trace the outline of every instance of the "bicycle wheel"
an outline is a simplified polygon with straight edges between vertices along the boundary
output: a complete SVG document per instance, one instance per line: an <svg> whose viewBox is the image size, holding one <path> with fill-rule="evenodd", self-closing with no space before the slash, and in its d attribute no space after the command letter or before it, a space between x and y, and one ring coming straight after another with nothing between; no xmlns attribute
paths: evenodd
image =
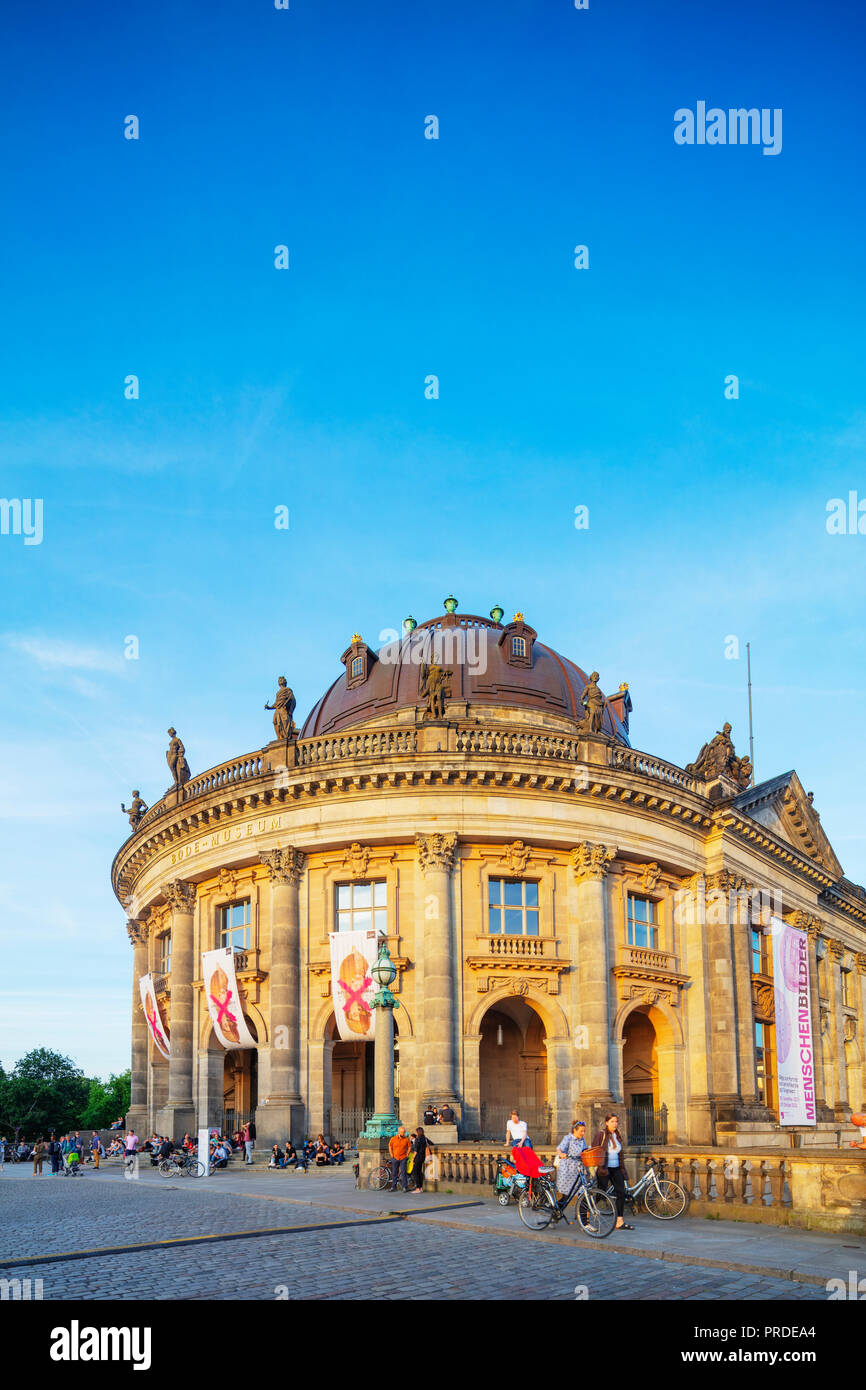
<svg viewBox="0 0 866 1390"><path fill-rule="evenodd" d="M189 1164L187 1170L190 1176L200 1178L205 1176L206 1170L204 1162L200 1161L194 1161Z"/></svg>
<svg viewBox="0 0 866 1390"><path fill-rule="evenodd" d="M169 1176L174 1174L176 1170L176 1166L172 1160L168 1159L161 1159L158 1165L158 1172L163 1176Z"/></svg>
<svg viewBox="0 0 866 1390"><path fill-rule="evenodd" d="M521 1195L518 1204L518 1213L522 1222L530 1231L544 1231L554 1218L556 1203L556 1194L546 1182L536 1180L528 1191Z"/></svg>
<svg viewBox="0 0 866 1390"><path fill-rule="evenodd" d="M610 1235L616 1224L616 1210L614 1202L608 1194L595 1189L590 1189L582 1193L577 1199L576 1208L577 1220L584 1233L594 1238L604 1238Z"/></svg>
<svg viewBox="0 0 866 1390"><path fill-rule="evenodd" d="M658 1189L653 1183L648 1187L644 1196L644 1203L647 1211L657 1219L668 1220L678 1217L685 1209L687 1200L685 1191L679 1184L671 1180L657 1179Z"/></svg>
<svg viewBox="0 0 866 1390"><path fill-rule="evenodd" d="M390 1169L384 1164L373 1169L370 1173L367 1182L368 1187L373 1190L385 1190L389 1185L391 1176Z"/></svg>

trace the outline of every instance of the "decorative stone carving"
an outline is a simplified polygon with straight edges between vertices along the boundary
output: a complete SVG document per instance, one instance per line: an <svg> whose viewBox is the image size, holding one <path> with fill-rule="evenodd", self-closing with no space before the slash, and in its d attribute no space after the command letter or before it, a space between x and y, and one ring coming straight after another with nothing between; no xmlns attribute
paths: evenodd
<svg viewBox="0 0 866 1390"><path fill-rule="evenodd" d="M149 936L149 928L147 923L143 920L129 919L126 924L130 942L133 947L146 944Z"/></svg>
<svg viewBox="0 0 866 1390"><path fill-rule="evenodd" d="M571 850L571 862L577 881L581 882L587 879L604 879L617 853L617 848L583 841Z"/></svg>
<svg viewBox="0 0 866 1390"><path fill-rule="evenodd" d="M823 931L823 924L821 919L813 914L800 910L796 910L785 915L784 920L791 926L798 930L806 932L810 938L815 938Z"/></svg>
<svg viewBox="0 0 866 1390"><path fill-rule="evenodd" d="M859 953L855 955L855 960L858 972L861 975L866 975L866 953Z"/></svg>
<svg viewBox="0 0 866 1390"><path fill-rule="evenodd" d="M292 736L297 730L292 718L296 705L296 701L292 690L288 685L285 675L278 678L278 687L273 704L265 704L265 710L272 710L275 739L279 741L284 741Z"/></svg>
<svg viewBox="0 0 866 1390"><path fill-rule="evenodd" d="M306 854L290 846L262 852L260 857L263 865L268 869L271 882L290 886L297 887L306 862Z"/></svg>
<svg viewBox="0 0 866 1390"><path fill-rule="evenodd" d="M843 1028L843 1037L845 1042L854 1041L856 1038L857 1026L855 1017L847 1014L844 1019Z"/></svg>
<svg viewBox="0 0 866 1390"><path fill-rule="evenodd" d="M753 1005L756 1017L762 1021L771 1022L775 1020L775 1007L774 986L752 977L752 989Z"/></svg>
<svg viewBox="0 0 866 1390"><path fill-rule="evenodd" d="M185 755L185 748L174 728L170 727L167 732L172 740L166 753L166 757L172 776L175 789L180 789L190 778L190 770Z"/></svg>
<svg viewBox="0 0 866 1390"><path fill-rule="evenodd" d="M748 880L727 870L722 870L706 875L706 891L748 893L751 888Z"/></svg>
<svg viewBox="0 0 866 1390"><path fill-rule="evenodd" d="M667 989L647 988L639 984L633 984L628 988L628 993L625 997L632 1000L638 1000L643 1003L650 1005L662 1002L669 1005L675 1004L675 992Z"/></svg>
<svg viewBox="0 0 866 1390"><path fill-rule="evenodd" d="M172 912L189 914L193 913L198 885L178 878L163 885L162 891L171 906Z"/></svg>
<svg viewBox="0 0 866 1390"><path fill-rule="evenodd" d="M121 809L123 813L127 814L130 826L133 830L136 829L142 818L149 808L146 804L140 797L138 789L132 791L132 801L129 809L121 802Z"/></svg>
<svg viewBox="0 0 866 1390"><path fill-rule="evenodd" d="M231 898L235 898L237 894L238 877L236 869L222 867L219 872L218 889L221 894Z"/></svg>
<svg viewBox="0 0 866 1390"><path fill-rule="evenodd" d="M650 862L642 867L640 871L640 883L644 891L649 892L653 892L656 888L661 877L661 870L658 864L654 862Z"/></svg>
<svg viewBox="0 0 866 1390"><path fill-rule="evenodd" d="M444 699L451 696L451 684L454 672L443 668L435 662L421 664L419 690L421 695L425 697L424 719L444 719Z"/></svg>
<svg viewBox="0 0 866 1390"><path fill-rule="evenodd" d="M343 863L343 868L349 870L354 878L365 878L371 853L370 848L354 841L344 854Z"/></svg>
<svg viewBox="0 0 866 1390"><path fill-rule="evenodd" d="M552 975L547 977L525 976L520 977L491 975L479 973L476 979L476 992L481 993L493 992L500 989L507 989L513 996L526 997L531 989L556 995L559 991L558 976Z"/></svg>
<svg viewBox="0 0 866 1390"><path fill-rule="evenodd" d="M519 978L515 978L511 981L510 990L513 995L524 997L528 995L529 989L528 983L525 979Z"/></svg>
<svg viewBox="0 0 866 1390"><path fill-rule="evenodd" d="M822 1035L829 1036L830 1030L830 1014L828 1008L820 1007L820 1031Z"/></svg>
<svg viewBox="0 0 866 1390"><path fill-rule="evenodd" d="M453 869L457 844L457 834L451 833L416 834L415 841L418 849L421 869L424 875L434 871L444 871L449 872Z"/></svg>
<svg viewBox="0 0 866 1390"><path fill-rule="evenodd" d="M513 874L522 874L525 869L531 855L531 850L522 841L518 840L504 848L502 860Z"/></svg>
<svg viewBox="0 0 866 1390"><path fill-rule="evenodd" d="M831 939L828 943L830 957L834 962L839 963L843 960L846 950L842 943Z"/></svg>
<svg viewBox="0 0 866 1390"><path fill-rule="evenodd" d="M686 773L705 782L713 781L723 775L731 778L744 788L750 787L752 777L752 766L748 757L737 758L730 735L732 727L730 723L725 723L722 731L718 731L710 742L703 745L695 762L686 766Z"/></svg>

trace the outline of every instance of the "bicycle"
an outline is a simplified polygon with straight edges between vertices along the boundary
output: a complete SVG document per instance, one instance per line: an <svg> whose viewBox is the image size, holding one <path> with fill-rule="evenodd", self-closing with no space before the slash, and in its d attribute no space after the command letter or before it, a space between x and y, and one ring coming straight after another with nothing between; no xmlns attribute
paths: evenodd
<svg viewBox="0 0 866 1390"><path fill-rule="evenodd" d="M625 1184L625 1194L633 1212L637 1211L640 1198L643 1197L643 1205L649 1214L660 1220L672 1220L681 1215L687 1206L687 1194L681 1185L672 1180L658 1177L654 1162L650 1162L644 1175L633 1185Z"/></svg>
<svg viewBox="0 0 866 1390"><path fill-rule="evenodd" d="M203 1177L205 1173L205 1165L194 1156L182 1152L182 1154L173 1154L167 1158L161 1159L158 1165L158 1171L163 1176L170 1176L185 1175L195 1177Z"/></svg>
<svg viewBox="0 0 866 1390"><path fill-rule="evenodd" d="M576 1195L575 1215L576 1221L586 1235L601 1239L610 1235L616 1225L616 1207L609 1194L599 1189L588 1177L585 1170L581 1169L567 1196L560 1203L554 1183L545 1175L530 1179L527 1190L518 1199L518 1213L523 1224L532 1231L544 1230L553 1222L565 1221L567 1225L575 1224L568 1218L566 1210Z"/></svg>
<svg viewBox="0 0 866 1390"><path fill-rule="evenodd" d="M391 1182L392 1173L390 1165L384 1164L373 1168L367 1178L367 1185L369 1189L382 1191L389 1187Z"/></svg>

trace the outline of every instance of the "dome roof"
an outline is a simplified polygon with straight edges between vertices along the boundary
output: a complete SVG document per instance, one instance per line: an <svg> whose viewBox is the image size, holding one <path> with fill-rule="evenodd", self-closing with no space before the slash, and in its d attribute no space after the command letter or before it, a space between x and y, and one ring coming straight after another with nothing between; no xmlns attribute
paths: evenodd
<svg viewBox="0 0 866 1390"><path fill-rule="evenodd" d="M356 635L342 658L346 669L312 709L303 726L301 739L327 735L355 725L386 720L399 710L426 706L422 685L423 663L435 662L451 673L450 699L467 701L477 717L480 706L508 706L545 715L576 723L585 715L581 701L589 677L578 665L541 643L519 613L507 626L476 616L450 613L418 625L409 635L374 652ZM605 699L602 732L627 746L629 696L624 688L618 695ZM523 638L522 661L514 659L511 638Z"/></svg>

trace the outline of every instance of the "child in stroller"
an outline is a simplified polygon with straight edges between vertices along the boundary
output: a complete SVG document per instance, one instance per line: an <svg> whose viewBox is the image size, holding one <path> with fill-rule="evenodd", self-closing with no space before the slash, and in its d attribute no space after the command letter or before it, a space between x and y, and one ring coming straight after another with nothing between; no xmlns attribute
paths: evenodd
<svg viewBox="0 0 866 1390"><path fill-rule="evenodd" d="M527 1188L531 1179L552 1171L543 1165L539 1157L532 1148L524 1146L512 1147L510 1160L501 1157L497 1158L497 1168L494 1187L500 1205L507 1206L512 1198L519 1201L520 1196Z"/></svg>
<svg viewBox="0 0 866 1390"><path fill-rule="evenodd" d="M74 1176L79 1176L80 1156L75 1150L71 1150L66 1156L64 1165L61 1170L63 1175Z"/></svg>

